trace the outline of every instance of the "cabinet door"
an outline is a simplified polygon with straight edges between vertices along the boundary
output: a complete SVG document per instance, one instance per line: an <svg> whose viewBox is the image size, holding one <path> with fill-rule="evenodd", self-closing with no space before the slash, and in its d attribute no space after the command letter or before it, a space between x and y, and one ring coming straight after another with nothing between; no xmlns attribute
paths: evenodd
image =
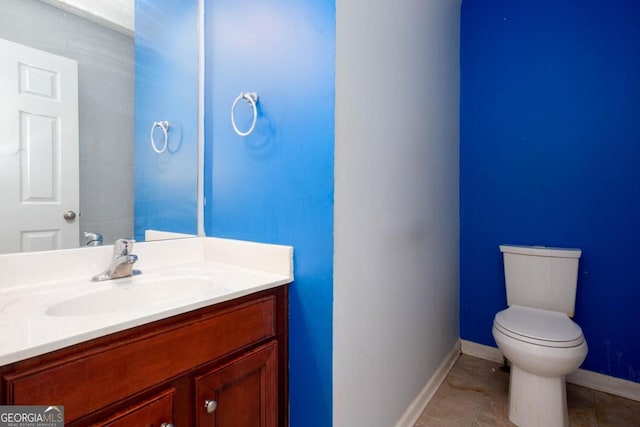
<svg viewBox="0 0 640 427"><path fill-rule="evenodd" d="M166 391L132 406L126 410L115 415L106 420L93 425L93 427L130 427L134 426L143 427L168 427L172 425L173 415L173 402L175 391L176 390L172 388Z"/></svg>
<svg viewBox="0 0 640 427"><path fill-rule="evenodd" d="M233 360L195 379L196 395L196 418L198 427L277 427L278 394L277 379L277 343L272 341Z"/></svg>

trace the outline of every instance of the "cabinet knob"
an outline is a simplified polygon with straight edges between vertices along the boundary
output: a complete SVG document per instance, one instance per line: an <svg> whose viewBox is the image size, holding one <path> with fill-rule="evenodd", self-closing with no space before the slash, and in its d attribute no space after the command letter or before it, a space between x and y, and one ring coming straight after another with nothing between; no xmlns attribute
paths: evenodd
<svg viewBox="0 0 640 427"><path fill-rule="evenodd" d="M171 423L163 423L159 426L162 427L173 427L175 426Z"/></svg>
<svg viewBox="0 0 640 427"><path fill-rule="evenodd" d="M216 410L217 406L217 402L218 401L206 399L204 405L208 413L212 413Z"/></svg>

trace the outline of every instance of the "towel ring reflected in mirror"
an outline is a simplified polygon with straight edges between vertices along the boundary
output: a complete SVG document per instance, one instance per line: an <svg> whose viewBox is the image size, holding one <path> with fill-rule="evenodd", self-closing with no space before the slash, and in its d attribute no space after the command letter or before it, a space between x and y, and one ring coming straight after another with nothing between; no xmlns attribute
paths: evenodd
<svg viewBox="0 0 640 427"><path fill-rule="evenodd" d="M167 148L168 144L168 139L169 121L155 121L151 129L150 135L151 145L153 149L156 153L161 154L165 152ZM160 148L159 148L157 143L156 143L154 134L157 127L158 127L162 130L163 138L163 142Z"/></svg>

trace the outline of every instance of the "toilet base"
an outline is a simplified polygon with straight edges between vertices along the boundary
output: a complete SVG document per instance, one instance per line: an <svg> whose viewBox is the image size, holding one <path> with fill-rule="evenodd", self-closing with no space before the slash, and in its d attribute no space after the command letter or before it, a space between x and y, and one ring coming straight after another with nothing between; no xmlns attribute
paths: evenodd
<svg viewBox="0 0 640 427"><path fill-rule="evenodd" d="M566 395L565 377L548 377L532 374L512 364L511 367L509 393L509 420L520 427L569 427L569 422Z"/></svg>

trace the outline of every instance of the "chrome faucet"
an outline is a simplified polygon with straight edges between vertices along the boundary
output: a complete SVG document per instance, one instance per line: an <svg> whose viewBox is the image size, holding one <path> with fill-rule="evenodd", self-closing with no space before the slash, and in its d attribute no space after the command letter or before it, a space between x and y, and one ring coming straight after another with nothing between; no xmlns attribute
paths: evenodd
<svg viewBox="0 0 640 427"><path fill-rule="evenodd" d="M90 232L84 232L85 242L86 240L86 246L102 246L103 244L103 238L102 234L98 233Z"/></svg>
<svg viewBox="0 0 640 427"><path fill-rule="evenodd" d="M91 281L103 281L125 277L141 273L140 271L131 269L133 265L138 259L137 255L131 253L135 240L125 239L118 239L114 244L113 258L109 267L106 271L93 277Z"/></svg>

